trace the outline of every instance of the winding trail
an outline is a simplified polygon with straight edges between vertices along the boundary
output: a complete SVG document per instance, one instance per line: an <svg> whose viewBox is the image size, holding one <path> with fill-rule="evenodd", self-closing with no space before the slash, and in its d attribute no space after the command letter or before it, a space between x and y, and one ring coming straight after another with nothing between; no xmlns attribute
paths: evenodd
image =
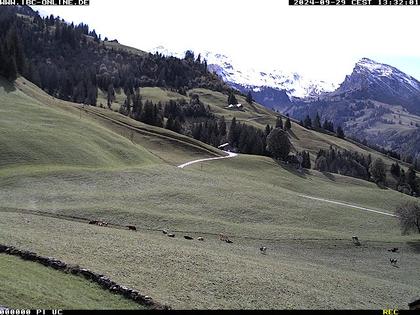
<svg viewBox="0 0 420 315"><path fill-rule="evenodd" d="M227 151L222 151L228 154L227 156L218 157L201 159L190 161L185 163L178 166L178 168L185 168L185 167L193 164L207 161L224 159L231 158L238 156L238 154L236 153L231 152Z"/></svg>
<svg viewBox="0 0 420 315"><path fill-rule="evenodd" d="M395 217L399 217L395 215L394 214L377 210L367 208L342 202L325 199L323 198L315 197L307 195L299 194L298 196L300 197L334 204L353 208L361 210L375 213L388 216ZM228 154L227 156L210 158L200 159L187 162L178 166L178 168L185 168L185 167L193 164L202 162L222 159L231 158L238 156L238 154L227 151L222 151Z"/></svg>
<svg viewBox="0 0 420 315"><path fill-rule="evenodd" d="M306 195L301 195L301 194L297 196L301 197L319 201L335 204L345 206L362 210L376 213L389 216L396 217L398 217L396 215L389 213L371 209L354 205L346 203L335 201L330 200L322 198L315 197Z"/></svg>

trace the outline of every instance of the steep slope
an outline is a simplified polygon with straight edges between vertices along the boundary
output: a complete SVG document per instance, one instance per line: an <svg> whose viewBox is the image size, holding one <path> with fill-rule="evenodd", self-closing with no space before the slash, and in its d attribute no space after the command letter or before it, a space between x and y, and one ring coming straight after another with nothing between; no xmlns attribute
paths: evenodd
<svg viewBox="0 0 420 315"><path fill-rule="evenodd" d="M406 154L414 155L420 151L420 145L411 139L418 139L420 134L420 84L417 80L395 68L391 66L379 63L363 57L355 66L351 75L347 76L344 81L336 91L320 95L317 100L308 100L300 101L290 104L285 110L297 119L303 119L307 115L314 118L318 111L322 119L332 120L337 125L342 125L347 134L361 140L366 139L371 143Z"/></svg>
<svg viewBox="0 0 420 315"><path fill-rule="evenodd" d="M0 79L0 108L1 112L0 121L0 137L1 149L0 168L2 172L11 170L11 167L92 167L90 168L139 166L158 162L157 158L140 146L136 146L124 138L93 122L56 108L45 105L28 96L3 79Z"/></svg>
<svg viewBox="0 0 420 315"><path fill-rule="evenodd" d="M160 128L142 123L120 114L106 109L64 101L50 96L35 85L22 77L15 80L16 93L19 93L29 99L29 105L33 101L44 105L48 108L59 110L60 113L69 114L78 120L82 124L86 122L92 122L96 126L104 127L106 131L110 131L113 135L129 141L129 148L134 144L139 144L140 148L147 150L149 154L152 154L155 160L173 165L178 165L193 158L201 158L218 156L223 155L223 152L211 146L191 138L166 129ZM150 88L145 90L151 92L147 94L156 98L156 90L161 91L157 95L161 97L167 95L161 90L157 88Z"/></svg>
<svg viewBox="0 0 420 315"><path fill-rule="evenodd" d="M420 82L410 76L391 66L379 63L367 58L362 58L355 66L351 75L347 76L344 81L336 91L330 95L330 97L337 96L356 99L372 99L384 103L394 105L400 105L410 113L420 115Z"/></svg>
<svg viewBox="0 0 420 315"><path fill-rule="evenodd" d="M346 139L341 139L331 134L323 133L317 131L304 128L296 121L292 119L292 128L290 132L290 139L294 147L298 151L306 150L310 153L312 161L315 160L317 152L321 149L327 149L331 146L344 150L348 150L358 152L366 156L371 154L373 158L381 157L389 167L396 160L379 152L365 146L360 143ZM204 89L194 89L188 92L194 93L199 95L204 104L210 106L211 111L218 116L224 116L228 123L234 116L239 121L243 122L258 128L263 129L268 125L275 126L276 118L279 114L270 110L258 103L248 104L243 96L238 96L238 101L244 105L244 110L239 111L227 109L226 104L227 96L219 92L211 91ZM403 162L404 168L409 166ZM286 117L282 115L284 122Z"/></svg>

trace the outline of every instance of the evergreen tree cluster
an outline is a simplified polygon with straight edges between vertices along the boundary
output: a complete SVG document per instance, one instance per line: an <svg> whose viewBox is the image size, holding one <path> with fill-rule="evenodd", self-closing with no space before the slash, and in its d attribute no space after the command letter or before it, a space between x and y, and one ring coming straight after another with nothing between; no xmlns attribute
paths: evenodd
<svg viewBox="0 0 420 315"><path fill-rule="evenodd" d="M0 29L2 30L0 33L0 74L10 80L16 79L18 73L22 73L26 71L26 67L22 39L18 31L18 25L11 13L12 10L7 6L0 9Z"/></svg>
<svg viewBox="0 0 420 315"><path fill-rule="evenodd" d="M269 155L266 149L266 140L267 136L265 132L252 126L250 126L244 123L237 122L235 116L231 122L228 134L228 142L232 148L236 148L239 152L247 154L265 155Z"/></svg>
<svg viewBox="0 0 420 315"><path fill-rule="evenodd" d="M234 105L238 104L238 102L233 92L230 92L228 96L227 104L230 105L232 105L230 104Z"/></svg>
<svg viewBox="0 0 420 315"><path fill-rule="evenodd" d="M319 131L328 131L334 133L336 133L336 136L340 138L344 138L345 136L344 130L339 125L335 131L334 127L334 123L333 122L326 119L325 119L323 123L321 125L321 119L318 112L317 113L313 120L309 115L306 115L305 119L300 121L300 125L304 127L309 129L313 129Z"/></svg>
<svg viewBox="0 0 420 315"><path fill-rule="evenodd" d="M196 123L193 125L192 134L193 138L201 141L211 145L217 147L223 142L226 141L226 124L224 118L219 119L213 118L209 118L202 122Z"/></svg>
<svg viewBox="0 0 420 315"><path fill-rule="evenodd" d="M281 116L277 116L275 126L275 128L280 128L286 130L290 130L291 128L291 122L289 117L288 115L284 124Z"/></svg>
<svg viewBox="0 0 420 315"><path fill-rule="evenodd" d="M327 121L329 120L325 119L323 125L322 124L322 129L329 131L333 133L334 133L334 125L332 121Z"/></svg>
<svg viewBox="0 0 420 315"><path fill-rule="evenodd" d="M268 135L266 140L267 144L267 149L273 158L278 159L295 163L297 159L294 155L292 160L289 157L289 153L292 146L288 136L287 132L280 128L274 128Z"/></svg>
<svg viewBox="0 0 420 315"><path fill-rule="evenodd" d="M364 139L360 142L364 145L374 150L382 153L386 155L394 158L399 160L403 160L402 159L401 155L397 152L389 149L386 149L380 146L373 144L367 142L367 139ZM359 142L360 140L354 138L354 140Z"/></svg>
<svg viewBox="0 0 420 315"><path fill-rule="evenodd" d="M411 195L420 196L420 187L419 180L415 171L414 166L409 167L408 171L406 173L402 167L396 162L391 165L390 173L397 179L396 190Z"/></svg>
<svg viewBox="0 0 420 315"><path fill-rule="evenodd" d="M309 152L305 151L303 151L298 154L301 156L301 167L304 168L309 169L311 168L311 164Z"/></svg>
<svg viewBox="0 0 420 315"><path fill-rule="evenodd" d="M124 89L125 95L132 95L137 88L143 86L157 86L171 89L184 93L188 89L201 87L223 92L231 91L223 81L214 74L207 71L207 62L199 56L196 59L193 52L188 52L184 59L163 56L160 54L134 53L122 48L115 49L103 42L99 36L85 24L74 25L66 23L58 17L51 16L42 18L34 11L31 19L18 16L21 8L8 6L0 9L0 26L2 31L0 35L0 74L11 80L19 73L52 95L62 99L96 106L98 87L108 94L108 107L112 101L112 89Z"/></svg>
<svg viewBox="0 0 420 315"><path fill-rule="evenodd" d="M164 118L163 117L163 107L161 103L155 104L151 101L147 100L143 103L140 93L140 89L136 89L136 92L133 94L128 94L124 104L120 107L119 112L141 122L159 127L163 127Z"/></svg>
<svg viewBox="0 0 420 315"><path fill-rule="evenodd" d="M369 167L371 163L371 159L370 154L367 158L363 155L356 152L348 151L347 150L341 151L334 148L331 145L328 150L320 149L318 153L315 162L314 169L324 172L336 173L353 177L369 180L370 176Z"/></svg>
<svg viewBox="0 0 420 315"><path fill-rule="evenodd" d="M246 99L247 103L252 104L254 100L252 94L253 93L249 90L247 94Z"/></svg>

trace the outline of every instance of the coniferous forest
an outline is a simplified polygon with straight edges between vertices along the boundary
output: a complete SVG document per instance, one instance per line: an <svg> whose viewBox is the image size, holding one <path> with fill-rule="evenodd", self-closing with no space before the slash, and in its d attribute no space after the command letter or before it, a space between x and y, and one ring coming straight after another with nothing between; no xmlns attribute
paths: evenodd
<svg viewBox="0 0 420 315"><path fill-rule="evenodd" d="M184 59L147 53L141 54L135 54L120 49L116 50L106 46L99 36L85 24L74 25L66 23L58 17L50 16L43 19L29 8L3 7L0 11L0 27L2 31L0 35L0 74L11 80L15 79L18 73L22 75L52 95L60 99L92 105L96 105L97 89L108 90L111 85L114 89L121 88L128 94L133 94L138 87L145 86L155 86L173 89L184 95L187 89L200 87L218 91L224 91L231 90L217 76L207 70L206 61L199 56L195 57L193 52L187 52ZM16 14L20 10L24 10L31 17L20 17Z"/></svg>

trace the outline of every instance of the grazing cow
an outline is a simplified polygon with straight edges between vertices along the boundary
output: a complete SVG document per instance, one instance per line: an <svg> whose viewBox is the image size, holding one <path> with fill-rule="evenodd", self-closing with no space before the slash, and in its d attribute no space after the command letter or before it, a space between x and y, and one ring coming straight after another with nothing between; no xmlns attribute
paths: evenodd
<svg viewBox="0 0 420 315"><path fill-rule="evenodd" d="M184 235L184 238L188 240L193 240L193 237L186 235Z"/></svg>
<svg viewBox="0 0 420 315"><path fill-rule="evenodd" d="M389 252L398 252L399 249L394 247L395 248L388 249Z"/></svg>
<svg viewBox="0 0 420 315"><path fill-rule="evenodd" d="M131 225L129 225L125 226L130 230L136 231L137 230L135 226Z"/></svg>
<svg viewBox="0 0 420 315"><path fill-rule="evenodd" d="M175 234L170 233L166 235L169 237L170 237L174 238L175 236Z"/></svg>
<svg viewBox="0 0 420 315"><path fill-rule="evenodd" d="M90 223L88 224L92 224L100 226L106 226L104 227L108 226L108 223L103 221L93 220L92 220L88 222Z"/></svg>
<svg viewBox="0 0 420 315"><path fill-rule="evenodd" d="M262 254L266 254L267 247L263 246L261 248L260 246L260 251Z"/></svg>
<svg viewBox="0 0 420 315"><path fill-rule="evenodd" d="M222 233L219 234L219 239L222 241L224 241L228 243L232 243L234 242L230 240L227 235L226 235Z"/></svg>
<svg viewBox="0 0 420 315"><path fill-rule="evenodd" d="M354 245L359 246L361 245L359 239L358 241L358 237L357 236L353 236L352 238Z"/></svg>
<svg viewBox="0 0 420 315"><path fill-rule="evenodd" d="M162 231L163 234L168 234L168 231L164 229Z"/></svg>
<svg viewBox="0 0 420 315"><path fill-rule="evenodd" d="M202 241L204 241L204 238L202 237L198 237L197 240Z"/></svg>
<svg viewBox="0 0 420 315"><path fill-rule="evenodd" d="M396 266L397 262L398 262L396 258L390 258L390 263L394 266Z"/></svg>

